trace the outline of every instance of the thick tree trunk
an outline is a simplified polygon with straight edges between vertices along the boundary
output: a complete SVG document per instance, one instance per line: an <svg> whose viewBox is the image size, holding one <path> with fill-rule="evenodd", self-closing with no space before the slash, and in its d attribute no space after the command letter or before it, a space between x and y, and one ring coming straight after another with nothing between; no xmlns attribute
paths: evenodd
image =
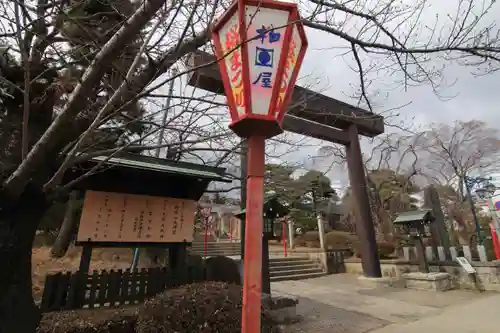
<svg viewBox="0 0 500 333"><path fill-rule="evenodd" d="M65 255L69 246L71 242L72 237L76 231L77 219L76 209L78 208L76 204L79 196L77 191L72 191L69 196L65 213L64 219L61 226L57 237L52 247L51 251L51 255L56 258L59 258Z"/></svg>
<svg viewBox="0 0 500 333"><path fill-rule="evenodd" d="M32 245L36 232L38 224L47 207L46 199L41 192L28 186L18 201L8 207L2 206L0 213L0 332L19 333L35 333L40 317L40 313L33 300L32 293L32 282L31 265Z"/></svg>

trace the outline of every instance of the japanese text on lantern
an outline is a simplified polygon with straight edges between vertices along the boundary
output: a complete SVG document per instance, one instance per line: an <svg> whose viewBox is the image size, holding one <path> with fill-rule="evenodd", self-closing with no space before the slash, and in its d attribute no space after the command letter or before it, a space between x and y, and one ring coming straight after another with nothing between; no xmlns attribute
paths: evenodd
<svg viewBox="0 0 500 333"><path fill-rule="evenodd" d="M228 72L231 83L233 96L236 107L244 107L245 103L244 99L243 84L242 70L241 49L238 47L241 42L237 24L235 24L229 28L225 35L225 48L224 53L233 52L228 56L229 62L229 68Z"/></svg>
<svg viewBox="0 0 500 333"><path fill-rule="evenodd" d="M296 41L292 37L290 44L285 64L280 87L277 103L275 110L277 111L280 110L283 105L286 92L287 92L289 84L291 79L291 75L296 64L297 60L298 49Z"/></svg>
<svg viewBox="0 0 500 333"><path fill-rule="evenodd" d="M255 67L260 67L262 70L252 82L253 85L259 85L263 88L272 88L272 70L274 67L275 56L275 51L274 47L263 47L264 42L265 42L273 46L273 44L279 42L281 38L281 33L273 31L273 24L267 27L263 25L258 29L256 29L257 36L257 40L260 40L261 46L256 46L254 64Z"/></svg>

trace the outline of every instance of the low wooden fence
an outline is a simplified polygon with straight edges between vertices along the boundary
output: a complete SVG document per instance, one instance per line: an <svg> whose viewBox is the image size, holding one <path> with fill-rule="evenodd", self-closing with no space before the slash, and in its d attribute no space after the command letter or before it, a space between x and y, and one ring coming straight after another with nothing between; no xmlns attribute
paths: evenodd
<svg viewBox="0 0 500 333"><path fill-rule="evenodd" d="M42 298L41 307L42 312L77 309L81 308L114 307L126 304L135 304L163 291L180 285L198 282L204 279L204 274L193 269L187 269L182 272L174 274L164 267L157 267L132 271L124 270L95 271L91 274L83 274L79 272L67 272L48 275L45 282L45 287Z"/></svg>

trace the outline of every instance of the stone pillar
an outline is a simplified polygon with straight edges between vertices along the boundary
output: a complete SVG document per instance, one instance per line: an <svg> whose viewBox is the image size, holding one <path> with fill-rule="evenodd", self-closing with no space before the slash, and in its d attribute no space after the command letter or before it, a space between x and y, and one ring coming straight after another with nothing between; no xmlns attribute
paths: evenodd
<svg viewBox="0 0 500 333"><path fill-rule="evenodd" d="M446 261L447 257L446 259L446 255L445 248L443 246L439 246L437 249L438 253L438 260L441 261Z"/></svg>
<svg viewBox="0 0 500 333"><path fill-rule="evenodd" d="M485 246L483 245L478 245L477 248L478 253L480 262L488 262L488 258Z"/></svg>
<svg viewBox="0 0 500 333"><path fill-rule="evenodd" d="M322 250L325 250L325 237L323 219L320 213L319 215L318 213L317 218L318 229L320 244L320 246Z"/></svg>
<svg viewBox="0 0 500 333"><path fill-rule="evenodd" d="M470 263L472 260L472 255L471 250L469 245L463 245L462 247L465 259L466 258Z"/></svg>
<svg viewBox="0 0 500 333"><path fill-rule="evenodd" d="M404 247L403 248L403 255L405 260L410 261L411 259L411 252L412 248L407 246L406 246Z"/></svg>
<svg viewBox="0 0 500 333"><path fill-rule="evenodd" d="M293 249L294 247L294 221L290 219L287 220L287 221L289 240L289 248Z"/></svg>
<svg viewBox="0 0 500 333"><path fill-rule="evenodd" d="M450 246L450 254L452 261L454 261L455 262L458 255L457 256L457 251L456 247L452 246L451 248Z"/></svg>
<svg viewBox="0 0 500 333"><path fill-rule="evenodd" d="M426 260L429 261L433 261L434 259L434 254L433 247L431 246L426 246L425 248L425 252Z"/></svg>

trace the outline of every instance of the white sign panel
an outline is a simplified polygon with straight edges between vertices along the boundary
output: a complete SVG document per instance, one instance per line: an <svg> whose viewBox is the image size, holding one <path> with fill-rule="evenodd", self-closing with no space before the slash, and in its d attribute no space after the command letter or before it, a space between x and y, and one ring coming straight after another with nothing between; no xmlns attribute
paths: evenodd
<svg viewBox="0 0 500 333"><path fill-rule="evenodd" d="M469 274L475 274L476 272L476 271L471 265L468 260L464 257L457 257L457 261L465 271Z"/></svg>
<svg viewBox="0 0 500 333"><path fill-rule="evenodd" d="M254 114L268 115L272 94L277 75L276 74L281 56L284 38L289 15L288 11L250 6L245 6L245 16L247 28L248 49L248 59L251 90L252 112Z"/></svg>

